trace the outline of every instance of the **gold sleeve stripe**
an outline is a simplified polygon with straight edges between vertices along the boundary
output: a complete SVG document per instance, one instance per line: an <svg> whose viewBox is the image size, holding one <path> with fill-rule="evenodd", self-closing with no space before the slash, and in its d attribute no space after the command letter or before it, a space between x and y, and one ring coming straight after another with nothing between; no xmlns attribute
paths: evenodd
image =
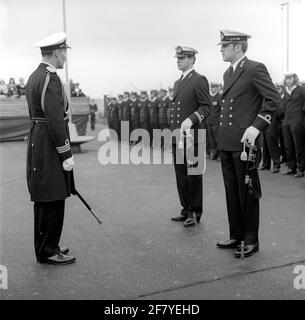
<svg viewBox="0 0 305 320"><path fill-rule="evenodd" d="M65 144L64 146L56 147L58 153L62 153L66 152L70 150L70 144L68 139L65 140Z"/></svg>
<svg viewBox="0 0 305 320"><path fill-rule="evenodd" d="M271 124L271 116L270 115L266 115L265 117L259 114L258 113L258 117L264 120L269 124Z"/></svg>
<svg viewBox="0 0 305 320"><path fill-rule="evenodd" d="M201 123L204 118L204 116L201 116L198 111L195 111L194 113L197 117L199 119L199 123Z"/></svg>
<svg viewBox="0 0 305 320"><path fill-rule="evenodd" d="M59 150L57 148L57 152L60 154L64 153L70 150L70 147L67 147L67 148Z"/></svg>

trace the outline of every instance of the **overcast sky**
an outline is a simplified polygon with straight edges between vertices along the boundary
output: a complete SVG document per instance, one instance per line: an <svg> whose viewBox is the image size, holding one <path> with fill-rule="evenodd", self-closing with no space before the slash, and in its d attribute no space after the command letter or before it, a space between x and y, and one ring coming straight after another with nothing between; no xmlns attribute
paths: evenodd
<svg viewBox="0 0 305 320"><path fill-rule="evenodd" d="M207 76L209 81L222 81L222 74L228 66L221 58L219 51L219 30L223 27L237 29L253 35L249 41L248 58L265 63L274 81L281 81L286 59L285 36L286 24L285 13L279 5L283 1L275 0L102 0L66 0L66 13L68 41L72 48L68 54L68 65L69 77L79 83L84 92L94 98L101 97L105 94L117 94L124 90L140 90L172 86L174 81L180 76L174 56L174 47L179 44L188 44L199 51L195 67L197 71ZM8 82L9 77L24 77L26 80L41 60L40 50L34 47L34 43L54 32L63 31L62 0L0 0L0 77ZM289 0L290 35L289 58L290 69L298 73L301 79L305 79L304 38L305 22L305 0ZM65 73L61 71L60 75L65 81Z"/></svg>

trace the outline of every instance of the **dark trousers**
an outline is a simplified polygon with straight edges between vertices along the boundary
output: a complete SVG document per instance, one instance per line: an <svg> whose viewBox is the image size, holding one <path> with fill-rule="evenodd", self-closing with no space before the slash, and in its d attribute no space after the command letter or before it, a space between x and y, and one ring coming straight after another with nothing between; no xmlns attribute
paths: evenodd
<svg viewBox="0 0 305 320"><path fill-rule="evenodd" d="M157 147L158 145L158 141L156 141L156 138L158 137L154 137L153 130L154 129L160 129L160 127L159 123L155 122L151 122L151 147Z"/></svg>
<svg viewBox="0 0 305 320"><path fill-rule="evenodd" d="M150 123L149 121L141 121L140 124L141 128L146 130L148 132L149 136L149 141L142 141L146 147L150 147L150 142L152 138L151 137L152 135Z"/></svg>
<svg viewBox="0 0 305 320"><path fill-rule="evenodd" d="M140 121L138 120L134 120L132 121L131 122L130 133L132 133L132 131L137 129L141 128ZM141 141L141 137L140 137L135 141L133 142L136 143L137 143Z"/></svg>
<svg viewBox="0 0 305 320"><path fill-rule="evenodd" d="M271 166L271 160L272 158L274 168L280 168L280 157L281 153L279 143L279 133L275 132L265 132L263 135L263 167L266 168L270 168Z"/></svg>
<svg viewBox="0 0 305 320"><path fill-rule="evenodd" d="M286 163L287 162L287 158L286 153L284 140L282 126L280 126L279 132L280 146L281 160L282 163Z"/></svg>
<svg viewBox="0 0 305 320"><path fill-rule="evenodd" d="M285 121L282 128L283 132L288 167L293 170L305 171L305 147L304 143L305 137L305 127L303 121L296 119L292 119L289 121Z"/></svg>
<svg viewBox="0 0 305 320"><path fill-rule="evenodd" d="M113 120L112 122L112 126L111 130L112 129L116 132L117 136L118 141L119 140L121 139L120 136L120 121L118 120Z"/></svg>
<svg viewBox="0 0 305 320"><path fill-rule="evenodd" d="M169 146L169 142L171 145L171 142L169 141L165 141L167 140L163 137L162 136L160 143L161 141L161 146L160 144L161 149L164 149L162 150L169 148L170 144ZM161 130L168 129L168 127L167 123L160 123L159 125Z"/></svg>
<svg viewBox="0 0 305 320"><path fill-rule="evenodd" d="M90 116L91 124L91 130L95 130L95 114L94 116L92 115Z"/></svg>
<svg viewBox="0 0 305 320"><path fill-rule="evenodd" d="M208 124L208 130L205 131L209 133L207 134L206 139L209 139L209 147L210 149L211 157L216 158L217 158L219 154L218 147L218 140L219 124L218 123L214 124Z"/></svg>
<svg viewBox="0 0 305 320"><path fill-rule="evenodd" d="M245 240L245 244L253 244L258 242L259 218L259 199L254 197L248 193L245 183L246 166L246 162L240 160L241 152L237 152L221 151L221 162L225 189L227 208L229 227L230 239ZM257 169L260 158L258 153L256 168L252 172L260 192L260 184Z"/></svg>
<svg viewBox="0 0 305 320"><path fill-rule="evenodd" d="M179 155L179 150L175 154L176 146L177 145L173 145L172 147L177 187L178 192L183 214L191 213L196 212L196 216L201 216L203 209L203 198L202 191L203 193L202 184L202 175L188 175L187 172L188 168L187 167L186 154L182 155L182 151ZM183 164L179 164L181 159L184 156L184 160Z"/></svg>
<svg viewBox="0 0 305 320"><path fill-rule="evenodd" d="M208 155L209 156L211 151L210 140L210 134L209 130L208 125L206 122L206 119L204 119L203 122L203 127L206 131L206 155Z"/></svg>
<svg viewBox="0 0 305 320"><path fill-rule="evenodd" d="M59 253L59 243L62 231L64 216L65 200L58 200L60 201L44 202L34 202L34 242L35 252L37 259L41 259L49 257Z"/></svg>

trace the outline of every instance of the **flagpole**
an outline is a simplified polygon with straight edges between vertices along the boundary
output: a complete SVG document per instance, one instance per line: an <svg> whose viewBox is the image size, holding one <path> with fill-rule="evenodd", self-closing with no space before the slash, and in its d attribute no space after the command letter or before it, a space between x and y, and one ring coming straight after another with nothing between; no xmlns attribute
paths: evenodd
<svg viewBox="0 0 305 320"><path fill-rule="evenodd" d="M71 99L70 85L68 73L68 50L66 50L66 61L65 65L66 83L66 88L68 100L70 106L70 110L69 119L72 124L72 110L70 101ZM65 0L62 0L63 12L63 25L64 31L66 34L67 36L66 18L66 11ZM68 41L67 42L68 44Z"/></svg>
<svg viewBox="0 0 305 320"><path fill-rule="evenodd" d="M289 32L290 32L289 27L289 2L285 2L280 4L282 11L283 14L283 10L285 6L286 8L286 53L285 70L283 71L288 72L289 72L289 39L290 41ZM282 29L283 31L284 27L282 24Z"/></svg>

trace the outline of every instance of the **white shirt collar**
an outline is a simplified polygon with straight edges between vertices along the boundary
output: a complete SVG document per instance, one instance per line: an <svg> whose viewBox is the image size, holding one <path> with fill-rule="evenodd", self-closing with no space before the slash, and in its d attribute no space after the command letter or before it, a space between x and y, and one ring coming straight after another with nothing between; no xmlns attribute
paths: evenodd
<svg viewBox="0 0 305 320"><path fill-rule="evenodd" d="M184 79L188 74L194 70L193 66L192 68L182 73L182 79Z"/></svg>
<svg viewBox="0 0 305 320"><path fill-rule="evenodd" d="M238 64L245 56L246 55L243 56L238 60L234 63L232 64L233 70L234 71L235 71Z"/></svg>
<svg viewBox="0 0 305 320"><path fill-rule="evenodd" d="M296 87L297 89L297 85L294 85L293 88L292 86L290 90L287 86L286 89L287 92L290 96L291 94Z"/></svg>
<svg viewBox="0 0 305 320"><path fill-rule="evenodd" d="M49 66L56 72L56 68L51 64L47 62L43 61L41 62Z"/></svg>

